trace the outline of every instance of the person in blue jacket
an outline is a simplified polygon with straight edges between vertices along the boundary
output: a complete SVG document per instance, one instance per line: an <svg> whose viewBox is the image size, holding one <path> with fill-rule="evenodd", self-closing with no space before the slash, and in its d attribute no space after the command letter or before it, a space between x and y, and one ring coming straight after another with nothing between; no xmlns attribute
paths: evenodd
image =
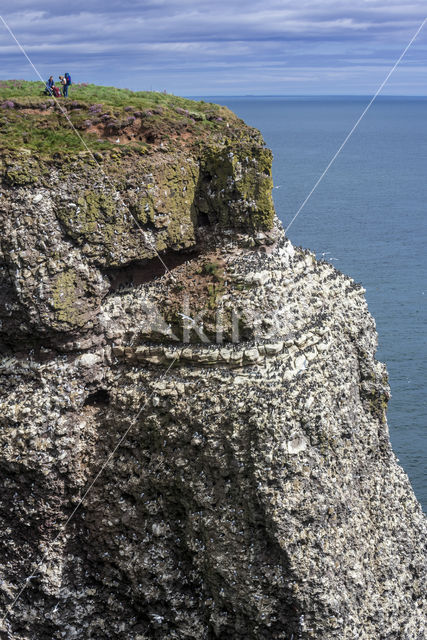
<svg viewBox="0 0 427 640"><path fill-rule="evenodd" d="M65 83L64 85L63 83L63 93L64 97L68 97L68 90L72 83L71 81L71 77L69 73L65 73L64 79Z"/></svg>
<svg viewBox="0 0 427 640"><path fill-rule="evenodd" d="M47 95L52 95L52 90L55 85L54 81L53 76L50 76L46 84L44 93Z"/></svg>

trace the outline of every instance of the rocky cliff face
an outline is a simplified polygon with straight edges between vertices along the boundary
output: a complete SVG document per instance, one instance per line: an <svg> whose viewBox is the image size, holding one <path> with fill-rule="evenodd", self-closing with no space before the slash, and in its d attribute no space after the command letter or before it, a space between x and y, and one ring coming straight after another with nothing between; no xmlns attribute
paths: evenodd
<svg viewBox="0 0 427 640"><path fill-rule="evenodd" d="M146 155L120 151L100 158L101 170L89 155L35 160L22 150L3 154L0 208L4 232L1 238L1 470L3 486L0 507L3 623L2 637L23 640L78 638L142 640L150 639L417 640L424 638L425 522L407 479L390 449L385 412L389 395L386 369L375 360L376 332L360 286L308 252L293 248L274 215L271 197L271 156L257 133L242 126L239 139L211 138L192 149L169 151L157 141ZM170 269L166 274L156 250Z"/></svg>

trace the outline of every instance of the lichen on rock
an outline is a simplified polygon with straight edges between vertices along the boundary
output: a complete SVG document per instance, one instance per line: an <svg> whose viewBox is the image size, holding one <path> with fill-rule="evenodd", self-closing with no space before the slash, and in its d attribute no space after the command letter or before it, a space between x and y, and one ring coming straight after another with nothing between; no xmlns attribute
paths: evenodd
<svg viewBox="0 0 427 640"><path fill-rule="evenodd" d="M204 155L202 167L201 185L197 195L197 205L203 214L207 215L210 222L217 222L223 226L244 230L251 232L271 229L275 214L271 193L273 185L271 174L272 153L267 149L248 145L236 146L232 145L228 147L207 149Z"/></svg>

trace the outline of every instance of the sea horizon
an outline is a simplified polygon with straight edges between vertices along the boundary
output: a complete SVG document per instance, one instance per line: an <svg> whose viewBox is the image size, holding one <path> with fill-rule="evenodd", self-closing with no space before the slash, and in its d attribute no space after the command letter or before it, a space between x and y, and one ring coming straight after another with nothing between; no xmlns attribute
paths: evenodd
<svg viewBox="0 0 427 640"><path fill-rule="evenodd" d="M184 98L192 99L209 97L220 98L303 98L340 98L345 99L352 98L367 99L371 100L374 94L215 94L206 93L204 94L199 94L185 95ZM378 101L390 99L427 99L427 94L423 94L419 95L415 94L381 94L376 97L374 101Z"/></svg>

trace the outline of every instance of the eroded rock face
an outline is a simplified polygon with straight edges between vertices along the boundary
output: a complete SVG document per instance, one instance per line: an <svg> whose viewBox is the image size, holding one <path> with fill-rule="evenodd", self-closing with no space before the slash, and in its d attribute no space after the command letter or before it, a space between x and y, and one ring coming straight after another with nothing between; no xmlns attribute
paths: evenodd
<svg viewBox="0 0 427 640"><path fill-rule="evenodd" d="M242 171L233 156L223 160L214 178L211 159L185 165L189 207L185 209L182 192L175 214L165 203L166 222L157 228L155 214L151 239L159 249L176 249L168 274L160 276L152 261L154 251L126 226L124 209L107 202L104 189L85 191L79 178L53 179L53 191L38 190L27 184L6 195L3 253L3 356L1 362L1 519L2 609L9 610L2 637L17 640L64 638L128 639L227 639L421 640L425 633L423 610L425 521L408 481L390 449L385 412L389 395L386 368L375 360L376 332L360 286L308 252L293 248L278 223L242 225L238 216L262 210L265 167L253 184L251 197L242 186L221 219L220 191ZM206 178L197 200L195 180L202 170ZM22 582L32 574L26 588L14 603ZM208 217L198 226L194 210ZM212 203L199 204L212 191Z"/></svg>
<svg viewBox="0 0 427 640"><path fill-rule="evenodd" d="M161 251L166 264L174 265L183 251L197 251L202 228L219 225L223 230L254 233L270 229L275 215L272 198L271 153L264 145L259 133L248 128L245 139L233 145L225 142L192 150L169 152L160 148L152 150L148 156L120 155L120 151L97 162L86 152L62 162L43 158L37 168L24 151L0 157L0 215L3 231L0 247L0 291L4 300L0 307L0 338L13 348L19 343L36 347L40 341L56 346L84 333L96 341L99 334L97 319L101 301L107 293L111 283L120 278L122 272L129 272L129 265L149 267L148 262L155 257L155 269L162 265L155 256Z"/></svg>

